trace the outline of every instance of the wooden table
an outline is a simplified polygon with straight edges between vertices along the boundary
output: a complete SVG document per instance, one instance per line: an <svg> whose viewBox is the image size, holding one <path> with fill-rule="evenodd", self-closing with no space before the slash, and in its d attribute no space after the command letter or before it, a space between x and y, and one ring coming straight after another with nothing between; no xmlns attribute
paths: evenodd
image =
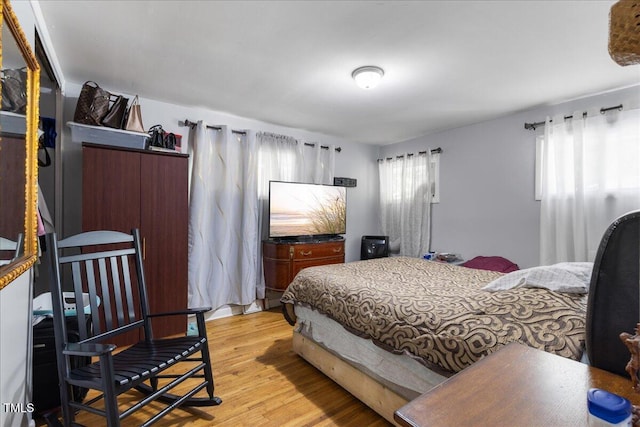
<svg viewBox="0 0 640 427"><path fill-rule="evenodd" d="M410 402L395 412L394 418L402 426L412 427L423 426L437 427L468 426L587 426L587 392L590 387L600 388L625 397L635 404L640 404L640 395L633 390L629 379L568 359L518 344L510 344L501 350L485 358Z"/></svg>

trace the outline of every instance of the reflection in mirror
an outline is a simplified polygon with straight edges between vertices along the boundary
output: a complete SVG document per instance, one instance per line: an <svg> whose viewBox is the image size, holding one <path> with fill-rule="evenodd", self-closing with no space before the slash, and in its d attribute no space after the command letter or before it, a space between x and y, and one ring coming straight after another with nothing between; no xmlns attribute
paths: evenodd
<svg viewBox="0 0 640 427"><path fill-rule="evenodd" d="M36 186L37 174L36 151L36 132L38 117L39 66L13 11L8 0L2 0L2 10L0 70L1 95L0 112L0 235L2 246L0 250L0 290L6 285L33 265L36 257Z"/></svg>
<svg viewBox="0 0 640 427"><path fill-rule="evenodd" d="M17 259L22 255L23 247L23 235L19 233L18 239L15 241L1 237L0 238L0 265L5 265Z"/></svg>
<svg viewBox="0 0 640 427"><path fill-rule="evenodd" d="M15 39L12 35L10 30L6 25L2 27L2 68L0 71L0 75L2 86L2 95L1 110L19 114L23 116L26 114L27 96L27 90L26 86L27 76L27 69L25 61L20 51Z"/></svg>
<svg viewBox="0 0 640 427"><path fill-rule="evenodd" d="M0 117L0 128L4 130L0 135L0 203L2 209L0 217L0 237L15 241L19 235L24 233L24 222L26 210L24 192L26 182L24 166L26 161L26 149L24 137L9 135L4 132L5 124L4 117Z"/></svg>

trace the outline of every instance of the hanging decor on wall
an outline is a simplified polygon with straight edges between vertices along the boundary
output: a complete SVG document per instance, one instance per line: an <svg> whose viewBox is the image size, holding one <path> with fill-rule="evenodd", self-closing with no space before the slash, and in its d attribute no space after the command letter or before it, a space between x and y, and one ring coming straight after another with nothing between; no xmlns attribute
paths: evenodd
<svg viewBox="0 0 640 427"><path fill-rule="evenodd" d="M615 62L622 66L640 64L640 2L627 0L620 0L611 7L610 16L610 26L608 50L611 57Z"/></svg>

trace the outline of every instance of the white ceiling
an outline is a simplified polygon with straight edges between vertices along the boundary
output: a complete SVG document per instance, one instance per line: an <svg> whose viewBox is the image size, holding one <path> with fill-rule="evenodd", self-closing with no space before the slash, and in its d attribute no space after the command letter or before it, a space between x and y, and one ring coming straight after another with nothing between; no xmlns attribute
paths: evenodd
<svg viewBox="0 0 640 427"><path fill-rule="evenodd" d="M607 51L609 10L614 1L200 1L39 1L65 80L81 83L93 79L105 88L177 104L199 107L372 144L387 144L454 127L479 122L512 112L640 83L640 65L622 67L613 62ZM379 87L366 91L355 86L350 72L362 65L378 65L386 71Z"/></svg>

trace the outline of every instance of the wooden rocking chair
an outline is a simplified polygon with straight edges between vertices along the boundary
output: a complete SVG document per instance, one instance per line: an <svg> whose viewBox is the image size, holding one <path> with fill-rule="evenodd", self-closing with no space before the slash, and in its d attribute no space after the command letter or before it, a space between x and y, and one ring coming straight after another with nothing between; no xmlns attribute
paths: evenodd
<svg viewBox="0 0 640 427"><path fill-rule="evenodd" d="M61 405L65 426L75 425L75 412L85 410L105 417L106 426L119 426L122 420L154 400L160 400L168 405L142 425L150 425L178 406L211 406L220 404L221 400L214 396L214 387L204 315L208 308L194 309L169 313L149 313L139 232L136 228L129 234L113 231L95 231L83 233L58 241L54 232L47 235L47 245L52 275L51 287ZM153 338L151 319L160 316L196 314L198 335L158 339ZM119 408L118 396L134 388L145 396L121 412ZM117 351L112 338L133 332L141 337L139 342L121 351ZM84 403L72 400L71 387L81 387L98 391L98 396ZM66 329L69 316L76 316L80 342L68 342ZM189 379L195 379L196 385L186 387L189 391L180 396L170 393L175 386L183 383L182 390ZM93 363L80 367L73 363L73 358L92 358ZM66 293L62 276L72 281L73 289ZM179 370L176 365L186 366Z"/></svg>

